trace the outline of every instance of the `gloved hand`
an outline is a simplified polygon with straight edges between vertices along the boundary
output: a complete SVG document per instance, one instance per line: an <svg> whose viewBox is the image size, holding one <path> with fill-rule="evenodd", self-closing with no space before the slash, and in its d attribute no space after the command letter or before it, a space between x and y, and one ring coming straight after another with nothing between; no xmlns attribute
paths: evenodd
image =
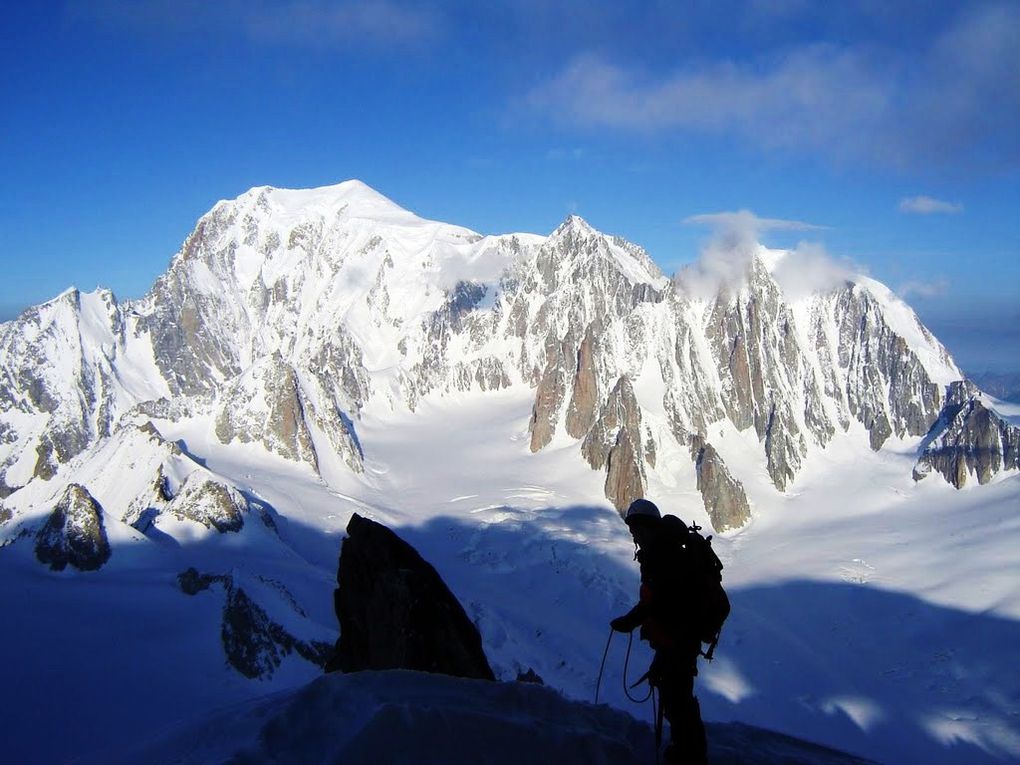
<svg viewBox="0 0 1020 765"><path fill-rule="evenodd" d="M631 632L637 625L633 623L631 619L628 618L629 615L625 615L613 619L610 623L611 628L615 631L626 632Z"/></svg>

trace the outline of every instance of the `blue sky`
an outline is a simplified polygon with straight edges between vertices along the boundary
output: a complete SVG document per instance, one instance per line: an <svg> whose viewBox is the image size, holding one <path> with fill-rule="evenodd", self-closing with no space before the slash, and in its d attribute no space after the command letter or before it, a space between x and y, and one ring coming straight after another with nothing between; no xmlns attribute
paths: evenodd
<svg viewBox="0 0 1020 765"><path fill-rule="evenodd" d="M4 234L0 319L69 287L109 286L122 298L140 296L165 267L198 217L215 203L259 184L303 188L357 177L420 215L465 225L483 233L551 231L569 212L644 246L668 273L695 259L708 232L688 218L744 208L762 217L806 222L824 228L769 232L766 242L781 246L813 240L901 292L968 369L1020 369L1020 45L1020 3L735 1L703 2L445 2L268 0L71 0L4 5L0 92L0 225Z"/></svg>

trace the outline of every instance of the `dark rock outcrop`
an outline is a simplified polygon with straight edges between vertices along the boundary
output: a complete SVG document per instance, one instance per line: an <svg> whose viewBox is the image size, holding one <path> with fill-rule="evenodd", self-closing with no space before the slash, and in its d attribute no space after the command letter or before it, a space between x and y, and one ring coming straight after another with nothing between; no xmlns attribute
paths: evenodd
<svg viewBox="0 0 1020 765"><path fill-rule="evenodd" d="M473 678L495 679L483 651L479 632L433 567L390 529L355 513L349 522L340 557L335 605L340 624L340 635L334 656L326 669L346 672L401 668Z"/></svg>
<svg viewBox="0 0 1020 765"><path fill-rule="evenodd" d="M983 403L977 388L968 381L959 381L950 385L946 404L925 441L914 469L914 480L922 480L933 469L957 488L963 488L971 473L975 476L979 484L985 484L1001 471L1020 468L1020 428L1009 424Z"/></svg>
<svg viewBox="0 0 1020 765"><path fill-rule="evenodd" d="M189 476L179 493L166 507L166 511L181 519L191 520L222 533L240 531L244 524L244 516L249 509L247 500L235 489L196 472Z"/></svg>
<svg viewBox="0 0 1020 765"><path fill-rule="evenodd" d="M622 515L633 501L644 496L645 490L645 481L639 456L626 428L621 428L618 433L616 442L607 458L607 474L605 486L605 495Z"/></svg>
<svg viewBox="0 0 1020 765"><path fill-rule="evenodd" d="M71 483L67 488L46 522L36 535L35 554L38 560L54 570L62 570L69 565L82 571L99 570L111 557L111 550L104 527L102 509L84 486Z"/></svg>
<svg viewBox="0 0 1020 765"><path fill-rule="evenodd" d="M711 444L704 443L696 437L692 445L697 475L697 484L714 529L718 532L741 527L750 520L750 511L743 485L730 474L722 458Z"/></svg>

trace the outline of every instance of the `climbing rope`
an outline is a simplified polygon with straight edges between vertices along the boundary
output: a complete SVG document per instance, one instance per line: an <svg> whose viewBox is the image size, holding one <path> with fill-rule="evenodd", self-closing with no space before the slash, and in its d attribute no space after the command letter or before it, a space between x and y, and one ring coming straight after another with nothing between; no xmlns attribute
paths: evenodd
<svg viewBox="0 0 1020 765"><path fill-rule="evenodd" d="M623 682L624 689L626 696L631 702L640 704L648 701L652 696L654 689L650 682L648 695L641 699L636 699L630 695L629 689L635 687L648 678L647 673L639 679L633 685L629 685L627 679L628 673L629 659L631 652L633 640L633 633L628 633L628 645L624 663Z"/></svg>
<svg viewBox="0 0 1020 765"><path fill-rule="evenodd" d="M628 644L624 662L623 685L626 697L633 703L641 704L651 700L652 704L652 718L655 731L656 765L660 763L660 755L659 750L661 746L662 729L661 700L656 698L655 688L649 680L649 693L642 699L634 698L628 691L632 688L649 679L647 672L632 685L628 685L627 677L629 672L629 660L633 643L633 632L628 635ZM605 665L614 632L611 628L607 639L598 675L595 694L595 704L598 704L600 689Z"/></svg>
<svg viewBox="0 0 1020 765"><path fill-rule="evenodd" d="M599 699L599 693L605 665L607 658L610 645L614 632L611 627L607 640L598 676L595 694L595 703L597 706Z"/></svg>

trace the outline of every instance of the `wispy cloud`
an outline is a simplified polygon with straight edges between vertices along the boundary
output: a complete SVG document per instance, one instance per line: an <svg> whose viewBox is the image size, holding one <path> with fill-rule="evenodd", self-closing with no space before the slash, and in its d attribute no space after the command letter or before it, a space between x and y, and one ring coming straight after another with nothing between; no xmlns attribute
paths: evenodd
<svg viewBox="0 0 1020 765"><path fill-rule="evenodd" d="M590 52L574 56L565 67L530 91L526 101L535 112L572 126L650 133L674 131L732 134L761 147L820 153L840 159L876 158L898 166L955 162L1020 165L1020 23L1020 5L969 6L918 51L902 51L886 44L806 44L770 51L749 59L680 61L671 69L650 69Z"/></svg>
<svg viewBox="0 0 1020 765"><path fill-rule="evenodd" d="M688 225L703 225L721 231L739 231L755 238L763 232L780 230L791 231L802 231L823 230L827 227L800 221L759 217L747 209L736 211L728 211L696 215L687 217L683 222Z"/></svg>
<svg viewBox="0 0 1020 765"><path fill-rule="evenodd" d="M932 280L910 280L900 285L896 291L900 297L906 299L912 296L917 296L923 298L930 298L943 296L948 293L950 285L948 279L942 277Z"/></svg>
<svg viewBox="0 0 1020 765"><path fill-rule="evenodd" d="M898 210L905 213L926 215L933 214L956 214L962 212L963 204L944 201L923 195L901 199Z"/></svg>
<svg viewBox="0 0 1020 765"><path fill-rule="evenodd" d="M834 118L838 113L858 131L870 129L869 123L886 108L893 95L886 81L873 72L868 58L823 45L803 48L764 68L719 61L699 68L688 68L663 77L624 68L592 54L576 57L560 74L530 93L529 104L540 111L547 111L554 119L583 125L649 132L678 128L708 131L738 131L772 146L821 145L845 131Z"/></svg>

